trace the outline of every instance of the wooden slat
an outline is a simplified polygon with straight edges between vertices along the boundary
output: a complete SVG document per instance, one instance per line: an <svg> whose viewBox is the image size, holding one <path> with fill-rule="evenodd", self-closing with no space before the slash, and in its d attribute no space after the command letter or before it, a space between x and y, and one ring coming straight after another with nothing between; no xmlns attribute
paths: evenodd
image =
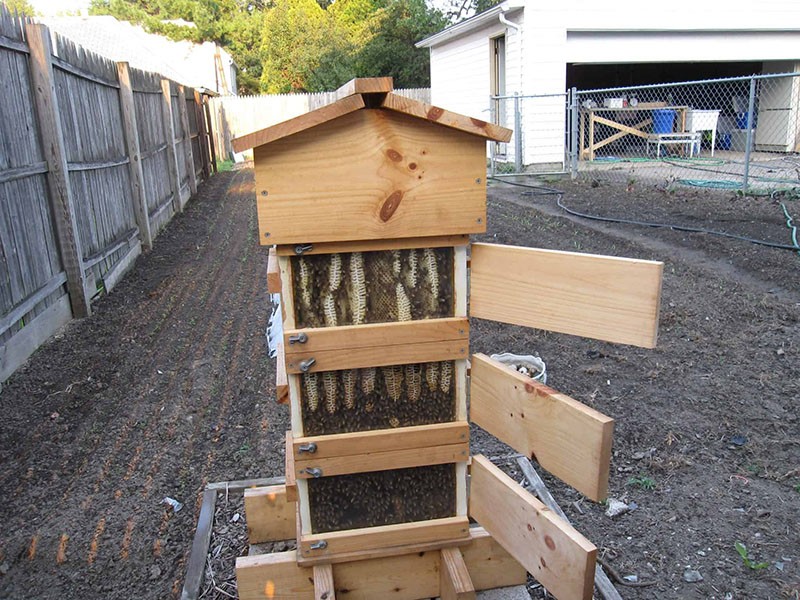
<svg viewBox="0 0 800 600"><path fill-rule="evenodd" d="M337 350L297 353L287 357L287 372L294 374L301 373L301 362L312 357L315 361L307 371L314 372L419 363L459 359L467 356L468 346L466 341L447 341L412 344L398 346L358 348L345 351ZM390 349L391 354L384 353Z"/></svg>
<svg viewBox="0 0 800 600"><path fill-rule="evenodd" d="M298 545L300 555L306 560L317 559L329 561L336 555L354 552L368 552L372 550L416 543L439 542L446 546L449 540L461 540L469 538L468 518L462 517L449 517L440 519L367 528L307 535L302 537ZM309 546L323 539L328 545L324 548L313 550Z"/></svg>
<svg viewBox="0 0 800 600"><path fill-rule="evenodd" d="M467 461L469 457L469 442L431 447L372 452L367 454L349 455L299 462L295 461L295 475L297 479L311 479L315 477L308 471L313 468L320 469L323 476L332 476L357 473L372 472L462 462Z"/></svg>
<svg viewBox="0 0 800 600"><path fill-rule="evenodd" d="M276 390L276 400L278 404L289 404L289 389L288 376L286 370L286 358L284 352L284 347L282 342L278 342L276 356L276 380L275 384Z"/></svg>
<svg viewBox="0 0 800 600"><path fill-rule="evenodd" d="M316 110L261 130L236 138L232 142L232 146L235 152L240 152L274 142L281 139L320 125L327 122L361 109L365 107L363 99L360 95L347 97Z"/></svg>
<svg viewBox="0 0 800 600"><path fill-rule="evenodd" d="M291 430L286 432L285 455L285 488L287 501L296 503L298 499L298 493L295 474L293 447L293 439Z"/></svg>
<svg viewBox="0 0 800 600"><path fill-rule="evenodd" d="M390 92L394 89L392 77L374 77L370 78L356 78L352 79L340 87L335 92L336 98L339 99L358 94L386 93Z"/></svg>
<svg viewBox="0 0 800 600"><path fill-rule="evenodd" d="M482 139L453 129L433 127L428 123L393 111L367 109L357 111L256 149L254 154L260 240L262 244L297 244L379 239L426 237L484 232L486 218L485 143Z"/></svg>
<svg viewBox="0 0 800 600"><path fill-rule="evenodd" d="M465 422L451 422L428 425L424 425L387 430L368 431L297 438L293 440L294 456L297 463L337 457L357 455L378 451L382 452L395 450L416 449L442 445L469 443L469 424ZM314 452L301 451L300 448L311 443L315 444Z"/></svg>
<svg viewBox="0 0 800 600"><path fill-rule="evenodd" d="M198 597L203 575L204 575L209 545L213 529L214 516L218 490L206 489L204 492L196 532L193 540L189 563L186 570L185 583L181 600L194 600Z"/></svg>
<svg viewBox="0 0 800 600"><path fill-rule="evenodd" d="M186 99L185 87L182 85L178 85L178 107L183 135L184 147L184 168L187 175L191 196L195 196L197 192L197 185L196 176L194 173L194 159L192 150L191 137Z"/></svg>
<svg viewBox="0 0 800 600"><path fill-rule="evenodd" d="M596 551L596 547L571 526L565 522L483 456L476 456L472 458L471 473L470 516L474 518L532 575L554 596L562 600L588 600L592 599Z"/></svg>
<svg viewBox="0 0 800 600"><path fill-rule="evenodd" d="M514 131L495 124L459 114L406 97L388 92L382 104L383 108L391 110L422 119L498 142L508 142L511 138Z"/></svg>
<svg viewBox="0 0 800 600"><path fill-rule="evenodd" d="M395 238L357 241L319 242L311 245L310 250L307 246L303 246L303 255L377 251L401 249L436 248L458 246L469 244L469 235L451 235L449 236L440 236L416 238ZM297 244L276 246L278 256L293 256L297 254Z"/></svg>
<svg viewBox="0 0 800 600"><path fill-rule="evenodd" d="M478 425L519 452L538 461L543 468L595 501L602 501L607 495L614 420L545 385L538 383L508 367L490 359L482 354L474 354L471 361L470 396L471 421Z"/></svg>
<svg viewBox="0 0 800 600"><path fill-rule="evenodd" d="M440 585L440 600L474 600L476 596L474 587L468 570L462 554L459 548L450 547L441 550Z"/></svg>
<svg viewBox="0 0 800 600"><path fill-rule="evenodd" d="M333 570L331 563L313 566L314 596L314 600L335 600L335 592Z"/></svg>
<svg viewBox="0 0 800 600"><path fill-rule="evenodd" d="M659 262L480 243L472 245L470 291L470 316L614 342L630 344L651 348L656 344L663 263Z"/></svg>
<svg viewBox="0 0 800 600"><path fill-rule="evenodd" d="M346 597L365 599L416 600L439 595L440 579L439 572L440 558L437 550L421 550L413 553L333 564L333 575L337 591L347 591ZM292 600L309 597L313 594L313 570L298 565L295 551L280 553L240 557L236 562L238 595L241 600ZM461 547L465 563L477 590L525 584L526 572L484 529L479 527L470 529L471 542Z"/></svg>
<svg viewBox="0 0 800 600"><path fill-rule="evenodd" d="M295 503L287 500L285 485L252 488L244 490L244 504L248 535L248 542L252 544L283 540L294 539L296 534L296 510Z"/></svg>
<svg viewBox="0 0 800 600"><path fill-rule="evenodd" d="M170 80L161 79L162 93L162 103L161 101L164 134L166 138L167 158L167 163L173 208L175 213L182 211L182 205L180 197L180 181L173 120L172 114L173 110Z"/></svg>
<svg viewBox="0 0 800 600"><path fill-rule="evenodd" d="M276 248L272 247L269 251L268 257L267 278L267 288L269 293L274 294L281 294L281 282L280 269L278 263Z"/></svg>

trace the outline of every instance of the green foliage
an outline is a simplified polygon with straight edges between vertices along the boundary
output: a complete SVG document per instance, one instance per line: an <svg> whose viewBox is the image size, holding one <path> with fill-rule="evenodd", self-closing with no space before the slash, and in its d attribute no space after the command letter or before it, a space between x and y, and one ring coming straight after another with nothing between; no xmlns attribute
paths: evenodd
<svg viewBox="0 0 800 600"><path fill-rule="evenodd" d="M28 0L2 0L8 10L12 15L16 14L22 16L34 16L35 12Z"/></svg>
<svg viewBox="0 0 800 600"><path fill-rule="evenodd" d="M656 488L656 483L654 479L648 476L638 476L629 478L626 484L628 486L633 486L638 487L645 490L652 490Z"/></svg>
<svg viewBox="0 0 800 600"><path fill-rule="evenodd" d="M734 545L736 550L742 559L743 563L752 570L760 570L769 567L769 562L754 562L749 556L748 551L746 547L743 543L737 541Z"/></svg>

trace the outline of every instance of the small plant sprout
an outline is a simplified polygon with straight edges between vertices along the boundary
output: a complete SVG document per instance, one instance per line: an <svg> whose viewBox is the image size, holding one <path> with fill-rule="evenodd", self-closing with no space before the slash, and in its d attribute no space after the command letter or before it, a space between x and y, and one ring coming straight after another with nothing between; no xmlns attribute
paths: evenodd
<svg viewBox="0 0 800 600"><path fill-rule="evenodd" d="M654 479L648 476L639 475L641 476L633 477L629 478L626 484L627 486L631 486L638 487L644 490L652 490L656 488L656 483Z"/></svg>
<svg viewBox="0 0 800 600"><path fill-rule="evenodd" d="M742 559L743 563L751 570L760 570L768 567L770 563L766 562L754 562L749 556L748 551L746 547L743 543L737 541L734 545L736 550Z"/></svg>

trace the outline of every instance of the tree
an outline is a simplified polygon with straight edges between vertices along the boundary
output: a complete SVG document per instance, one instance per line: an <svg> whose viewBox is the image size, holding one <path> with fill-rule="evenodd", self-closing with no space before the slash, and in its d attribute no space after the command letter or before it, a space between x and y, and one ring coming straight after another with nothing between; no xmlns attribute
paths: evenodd
<svg viewBox="0 0 800 600"><path fill-rule="evenodd" d="M34 16L35 12L28 0L4 0L7 9L12 15L16 14L20 16Z"/></svg>

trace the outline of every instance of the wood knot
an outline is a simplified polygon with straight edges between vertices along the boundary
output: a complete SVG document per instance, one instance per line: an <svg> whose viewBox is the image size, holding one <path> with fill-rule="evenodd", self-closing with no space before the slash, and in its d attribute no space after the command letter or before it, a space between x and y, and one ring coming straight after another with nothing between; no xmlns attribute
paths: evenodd
<svg viewBox="0 0 800 600"><path fill-rule="evenodd" d="M540 557L540 561L541 565L543 568L547 568L547 564L544 558L545 557Z"/></svg>
<svg viewBox="0 0 800 600"><path fill-rule="evenodd" d="M536 386L532 383L527 383L526 381L525 386L525 391L528 393L534 393L536 390Z"/></svg>
<svg viewBox="0 0 800 600"><path fill-rule="evenodd" d="M391 160L395 162L399 162L402 160L402 156L400 153L393 149L388 149L386 152L387 157Z"/></svg>
<svg viewBox="0 0 800 600"><path fill-rule="evenodd" d="M417 165L415 162L411 162L410 164L409 162L408 168L413 171L417 169Z"/></svg>
<svg viewBox="0 0 800 600"><path fill-rule="evenodd" d="M430 120L437 121L442 117L444 110L438 107L431 107L428 111L426 116Z"/></svg>
<svg viewBox="0 0 800 600"><path fill-rule="evenodd" d="M380 218L383 222L387 222L394 214L399 206L403 196L403 192L398 190L389 195L383 204L380 210Z"/></svg>
<svg viewBox="0 0 800 600"><path fill-rule="evenodd" d="M478 127L484 129L487 127L487 122L474 118L471 117L470 119L473 124Z"/></svg>
<svg viewBox="0 0 800 600"><path fill-rule="evenodd" d="M556 550L556 545L554 541L551 536L547 535L544 538L546 546L552 551Z"/></svg>

